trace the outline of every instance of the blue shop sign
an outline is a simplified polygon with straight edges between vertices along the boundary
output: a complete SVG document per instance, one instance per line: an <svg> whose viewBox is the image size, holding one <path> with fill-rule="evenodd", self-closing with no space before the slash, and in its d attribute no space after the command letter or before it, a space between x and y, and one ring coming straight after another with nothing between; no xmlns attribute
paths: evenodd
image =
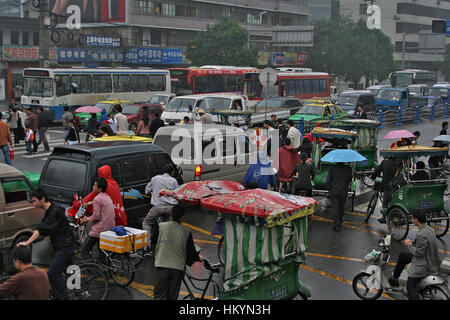
<svg viewBox="0 0 450 320"><path fill-rule="evenodd" d="M102 62L110 61L117 62L123 62L123 51L120 49L112 49L94 48L90 49L86 48L58 48L58 61L61 62L87 62L85 61Z"/></svg>
<svg viewBox="0 0 450 320"><path fill-rule="evenodd" d="M121 42L120 38L116 37L107 36L93 35L85 35L85 45L91 47L120 47L121 43Z"/></svg>
<svg viewBox="0 0 450 320"><path fill-rule="evenodd" d="M182 64L183 58L183 49L153 48L134 48L129 50L128 50L125 56L125 63L132 64Z"/></svg>

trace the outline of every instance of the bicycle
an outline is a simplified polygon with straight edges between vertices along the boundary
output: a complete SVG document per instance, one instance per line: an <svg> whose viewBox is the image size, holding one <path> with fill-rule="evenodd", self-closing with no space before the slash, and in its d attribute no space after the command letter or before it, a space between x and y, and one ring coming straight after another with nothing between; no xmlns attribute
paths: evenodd
<svg viewBox="0 0 450 320"><path fill-rule="evenodd" d="M371 198L368 205L366 212L365 221L365 223L367 223L374 212L378 202L378 200L382 201L383 197L383 193L380 186L382 182L378 179L376 179L373 189L374 189L374 193ZM382 210L382 214L384 214L383 212Z"/></svg>
<svg viewBox="0 0 450 320"><path fill-rule="evenodd" d="M83 263L76 265L70 264L64 273L64 277L68 292L69 300L103 300L106 298L108 289L108 280L106 274L101 269L99 265L91 263ZM4 282L11 278L14 275L5 275L0 278L0 283ZM50 300L54 299L50 288Z"/></svg>
<svg viewBox="0 0 450 320"><path fill-rule="evenodd" d="M209 270L208 278L196 278L189 274L189 273L186 269L185 277L183 278L183 282L189 294L185 296L184 295L183 300L204 300L207 293L211 282L213 286L213 298L216 299L221 291L220 287L217 283L213 278L214 274L220 273L220 267L221 267L220 263L215 264L211 265L207 259L203 258L203 262L205 269ZM196 297L191 287L201 291L200 298ZM192 281L206 282L205 287L201 288ZM188 283L186 279L189 281L190 285L189 287Z"/></svg>
<svg viewBox="0 0 450 320"><path fill-rule="evenodd" d="M105 259L102 263L99 259L94 263L107 270L109 275L117 285L124 287L128 286L134 280L135 272L141 270L138 267L144 259L144 254L141 249L134 252L137 256L138 260L135 264L133 263L129 253L123 253L121 254L100 249L99 248L100 254L104 255ZM88 229L86 223L81 223L81 219L85 215L86 211L84 207L81 207L70 223L71 228L76 240L76 254L80 255L82 245L88 237Z"/></svg>

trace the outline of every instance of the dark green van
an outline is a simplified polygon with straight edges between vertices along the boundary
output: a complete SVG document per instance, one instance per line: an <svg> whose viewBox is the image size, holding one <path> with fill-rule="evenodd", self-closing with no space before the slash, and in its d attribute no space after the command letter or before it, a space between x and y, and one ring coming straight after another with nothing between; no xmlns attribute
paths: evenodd
<svg viewBox="0 0 450 320"><path fill-rule="evenodd" d="M149 143L126 141L110 141L106 142L93 142L84 144L61 147L56 147L44 165L39 185L46 190L51 201L63 207L72 206L74 194L84 197L91 192L94 181L97 177L97 169L108 164L112 170L112 176L117 182L121 190L129 226L138 228L142 228L142 221L151 207L150 197L145 195L145 188L151 178L159 173L164 164L171 163L176 167L167 152L160 147ZM176 178L181 185L183 183L181 173L177 171Z"/></svg>

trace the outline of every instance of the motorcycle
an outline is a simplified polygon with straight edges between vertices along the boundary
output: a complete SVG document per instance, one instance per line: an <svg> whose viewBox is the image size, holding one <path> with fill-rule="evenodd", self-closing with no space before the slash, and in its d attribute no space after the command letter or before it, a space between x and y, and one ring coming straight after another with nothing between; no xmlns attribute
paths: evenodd
<svg viewBox="0 0 450 320"><path fill-rule="evenodd" d="M353 280L352 285L353 290L358 297L364 300L377 300L384 292L395 297L399 297L400 300L407 300L406 282L408 277L406 267L399 278L399 287L392 287L388 281L390 273L386 269L390 258L391 234L381 240L378 247L371 249L364 258L365 262L368 266L367 269L356 275ZM450 258L446 258L441 262L439 275L429 275L421 279L418 285L418 290L422 300L450 300L450 291L448 287L448 276L450 273Z"/></svg>

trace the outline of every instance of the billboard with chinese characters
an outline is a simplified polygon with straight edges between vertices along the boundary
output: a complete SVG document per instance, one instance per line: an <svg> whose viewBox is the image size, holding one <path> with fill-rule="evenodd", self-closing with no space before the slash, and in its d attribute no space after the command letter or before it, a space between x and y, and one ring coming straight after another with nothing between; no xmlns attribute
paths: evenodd
<svg viewBox="0 0 450 320"><path fill-rule="evenodd" d="M128 50L125 56L125 63L130 64L183 64L183 49L159 48L133 48Z"/></svg>
<svg viewBox="0 0 450 320"><path fill-rule="evenodd" d="M121 43L121 41L120 37L103 36L97 35L85 35L85 46L90 47L120 47Z"/></svg>
<svg viewBox="0 0 450 320"><path fill-rule="evenodd" d="M39 61L40 54L39 46L27 46L13 45L9 45L5 44L3 47L3 53L2 55L3 61Z"/></svg>
<svg viewBox="0 0 450 320"><path fill-rule="evenodd" d="M81 16L81 23L126 23L127 1L125 0L86 0L82 1L78 0L50 0L49 3L50 12L57 15L59 24L66 24L66 15L71 6L78 6Z"/></svg>
<svg viewBox="0 0 450 320"><path fill-rule="evenodd" d="M79 62L123 62L123 51L120 49L94 48L58 48L58 62L64 62L68 63Z"/></svg>

